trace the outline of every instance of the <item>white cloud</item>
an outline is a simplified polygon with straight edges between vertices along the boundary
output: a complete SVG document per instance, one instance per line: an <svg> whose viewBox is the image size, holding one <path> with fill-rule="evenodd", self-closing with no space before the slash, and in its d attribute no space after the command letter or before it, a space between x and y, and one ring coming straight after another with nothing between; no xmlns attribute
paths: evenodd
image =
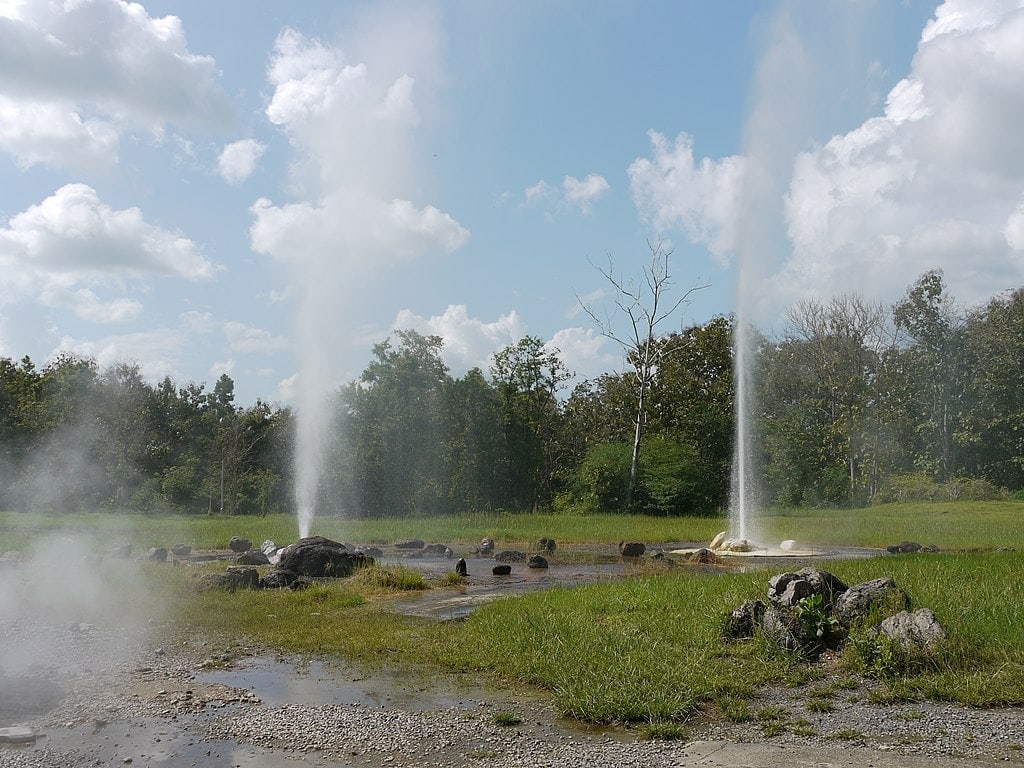
<svg viewBox="0 0 1024 768"><path fill-rule="evenodd" d="M232 352L241 353L266 353L287 349L289 342L285 337L273 335L268 331L250 326L234 321L224 323L224 331Z"/></svg>
<svg viewBox="0 0 1024 768"><path fill-rule="evenodd" d="M321 205L307 202L276 206L266 199L260 199L250 208L254 219L250 233L253 250L271 255L297 270L320 268L324 271L308 273L311 279L319 282L350 278L354 273L343 274L345 269L358 271L396 264L431 250L452 251L462 246L469 238L469 232L450 216L429 205L420 209L407 200L395 199L387 202L360 196L347 189L325 197Z"/></svg>
<svg viewBox="0 0 1024 768"><path fill-rule="evenodd" d="M725 263L735 247L736 229L745 164L744 159L735 155L717 161L707 158L695 162L691 137L684 133L679 134L672 145L659 132L649 131L653 154L653 158L637 158L628 168L633 198L641 218L660 230L676 228L684 232L692 242L706 245L712 254Z"/></svg>
<svg viewBox="0 0 1024 768"><path fill-rule="evenodd" d="M614 347L613 351L609 351L608 339L591 328L571 327L557 331L546 346L559 349L559 357L569 370L576 374L575 380L592 379L604 373L622 368L622 356L618 347Z"/></svg>
<svg viewBox="0 0 1024 768"><path fill-rule="evenodd" d="M96 323L111 324L135 321L142 313L142 304L136 300L123 297L104 302L91 290L83 287L73 291L53 283L43 288L38 299L45 306L70 309L79 318Z"/></svg>
<svg viewBox="0 0 1024 768"><path fill-rule="evenodd" d="M402 195L412 167L412 138L421 118L413 100L420 86L413 76L403 72L394 77L387 62L376 58L372 61L348 62L344 52L286 28L277 38L267 77L275 89L265 112L270 121L286 130L298 152L292 173L313 197L343 186L358 186L374 196L388 198ZM428 36L441 33L435 25L409 34Z"/></svg>
<svg viewBox="0 0 1024 768"><path fill-rule="evenodd" d="M540 180L535 184L529 187L523 192L527 203L532 204L537 203L551 196L555 190L544 180Z"/></svg>
<svg viewBox="0 0 1024 768"><path fill-rule="evenodd" d="M553 219L554 214L567 207L577 208L585 215L591 214L592 204L610 191L610 185L602 175L590 174L581 180L569 175L565 176L560 187L555 187L542 179L524 190L523 197L528 205L539 205L552 206L545 214L549 219Z"/></svg>
<svg viewBox="0 0 1024 768"><path fill-rule="evenodd" d="M192 127L226 127L232 119L232 106L218 84L215 60L189 52L182 25L177 17L150 18L142 5L114 0L91 0L87 2L48 3L44 2L7 3L0 6L0 123L0 149L14 155L18 163L79 166L116 161L119 136L127 130L155 130L168 123Z"/></svg>
<svg viewBox="0 0 1024 768"><path fill-rule="evenodd" d="M596 174L589 174L582 181L571 176L566 176L563 181L564 198L567 203L578 206L583 214L590 214L592 203L604 196L610 190L610 185L604 177Z"/></svg>
<svg viewBox="0 0 1024 768"><path fill-rule="evenodd" d="M1024 199L1022 199L1007 220L1004 230L1004 235L1009 246L1015 250L1020 251L1024 251Z"/></svg>
<svg viewBox="0 0 1024 768"><path fill-rule="evenodd" d="M797 158L787 204L788 228L793 247L792 258L773 279L777 291L790 300L806 295L857 292L887 301L898 297L924 270L942 268L952 294L969 305L1024 282L1024 227L1021 198L1024 180L1024 5L1020 3L951 0L941 5L924 31L909 75L890 91L883 114Z"/></svg>
<svg viewBox="0 0 1024 768"><path fill-rule="evenodd" d="M131 295L131 291L147 291L148 281L155 277L201 280L211 278L217 269L188 238L147 222L138 208L115 209L101 201L93 188L79 184L64 186L43 201L14 216L0 227L0 309L25 302L53 309L63 309L88 322L104 324L128 323L143 316L143 304ZM80 351L112 358L123 347L118 343L102 341ZM0 315L0 340L8 336L4 324L16 321L18 310ZM62 331L54 326L47 333L57 337Z"/></svg>
<svg viewBox="0 0 1024 768"><path fill-rule="evenodd" d="M0 93L0 150L13 156L18 166L27 168L38 164L56 166L69 164L83 168L100 168L115 163L118 157L119 139L117 130L110 122L93 118L83 119L72 107L61 103L11 99Z"/></svg>
<svg viewBox="0 0 1024 768"><path fill-rule="evenodd" d="M194 243L182 235L148 223L139 209L134 207L116 210L101 201L93 188L83 184L68 184L43 201L12 217L0 232L0 265L41 277L59 275L82 281L129 276L157 275L179 277L194 280L211 278L218 269L200 251Z"/></svg>
<svg viewBox="0 0 1024 768"><path fill-rule="evenodd" d="M413 329L425 335L439 335L445 340L441 356L455 376L460 376L475 366L488 373L491 356L496 352L520 340L526 333L525 325L514 310L492 322L488 322L469 316L466 305L449 305L442 314L425 318L405 309L399 312L393 324L395 330Z"/></svg>
<svg viewBox="0 0 1024 768"><path fill-rule="evenodd" d="M253 139L244 139L225 146L218 159L218 171L224 180L231 185L238 185L245 181L254 171L259 161L266 150L266 145Z"/></svg>

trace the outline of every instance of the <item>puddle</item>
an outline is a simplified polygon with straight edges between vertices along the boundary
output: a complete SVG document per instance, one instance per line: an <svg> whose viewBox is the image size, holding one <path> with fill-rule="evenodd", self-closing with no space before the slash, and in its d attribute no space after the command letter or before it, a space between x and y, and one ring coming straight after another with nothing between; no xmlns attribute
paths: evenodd
<svg viewBox="0 0 1024 768"><path fill-rule="evenodd" d="M338 661L254 657L239 662L230 668L205 671L195 675L198 682L224 685L249 691L265 705L278 706L293 704L311 705L354 704L396 708L408 711L428 711L433 709L473 705L495 693L481 686L440 674L428 678L414 673L404 674L387 669L364 672Z"/></svg>

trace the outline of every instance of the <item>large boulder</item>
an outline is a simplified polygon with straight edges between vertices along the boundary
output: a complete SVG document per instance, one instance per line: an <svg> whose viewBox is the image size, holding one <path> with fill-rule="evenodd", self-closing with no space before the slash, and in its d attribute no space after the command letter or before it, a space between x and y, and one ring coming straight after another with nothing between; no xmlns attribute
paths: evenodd
<svg viewBox="0 0 1024 768"><path fill-rule="evenodd" d="M643 543L635 542L620 542L619 547L619 552L622 557L633 558L638 558L644 555L646 548Z"/></svg>
<svg viewBox="0 0 1024 768"><path fill-rule="evenodd" d="M922 608L913 612L902 611L882 621L877 630L878 634L885 636L898 643L906 649L924 650L945 639L946 633L933 611L927 608Z"/></svg>
<svg viewBox="0 0 1024 768"><path fill-rule="evenodd" d="M548 561L542 555L534 555L529 558L527 565L529 569L547 569L549 565Z"/></svg>
<svg viewBox="0 0 1024 768"><path fill-rule="evenodd" d="M252 548L252 544L251 541L245 538L237 536L233 536L229 541L229 549L240 554L246 552Z"/></svg>
<svg viewBox="0 0 1024 768"><path fill-rule="evenodd" d="M848 624L866 615L874 606L879 605L888 600L900 601L905 609L909 607L909 597L898 587L893 579L888 577L874 579L851 586L837 598L835 605L835 611L837 618Z"/></svg>
<svg viewBox="0 0 1024 768"><path fill-rule="evenodd" d="M356 568L373 564L374 560L361 553L351 551L343 544L318 535L300 539L286 549L279 560L279 568L291 571L299 576L315 577L343 577L351 575Z"/></svg>

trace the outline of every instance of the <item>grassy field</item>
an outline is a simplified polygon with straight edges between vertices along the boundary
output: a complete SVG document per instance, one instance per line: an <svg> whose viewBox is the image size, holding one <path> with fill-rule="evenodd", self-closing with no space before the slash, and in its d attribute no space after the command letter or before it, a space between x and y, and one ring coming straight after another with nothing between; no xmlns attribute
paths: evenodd
<svg viewBox="0 0 1024 768"><path fill-rule="evenodd" d="M947 550L974 550L1024 546L1024 501L890 504L860 509L812 510L770 510L757 525L764 534L764 544L793 539L804 544L882 547L908 539ZM708 541L729 525L724 517L659 517L608 515L567 516L563 515L495 513L454 517L362 519L323 516L314 520L313 533L358 544L380 544L413 537L429 542L472 543L489 536L505 547L532 543L544 536L569 544L632 540L652 544L687 541ZM285 545L298 537L296 521L292 516L166 516L102 513L55 516L0 511L0 551L19 549L41 533L62 531L77 535L96 535L111 541L125 541L141 549L183 542L198 548L226 548L231 536L243 536L257 544L268 538Z"/></svg>
<svg viewBox="0 0 1024 768"><path fill-rule="evenodd" d="M405 569L380 569L302 592L197 592L191 587L195 569L152 565L144 569L167 608L168 632L209 637L222 644L341 656L356 663L466 672L548 690L562 713L590 722L675 722L708 708L730 718L750 716L747 699L759 686L804 680L811 687L821 671L757 640L726 644L720 626L727 612L747 598L764 597L767 571L707 573L686 567L641 569L623 580L571 589L557 589L496 601L480 608L465 621L439 623L397 615L388 608L389 599L415 589L459 589L443 579L432 583ZM1024 555L1006 548L1024 549L1023 502L888 506L856 511L785 511L766 517L763 528L775 536L809 543L875 546L911 539L947 550L940 554L830 561L821 565L849 583L890 575L911 596L914 606L933 608L951 638L925 668L887 673L877 694L881 700L925 697L954 700L974 707L1024 703ZM709 539L725 525L721 518L559 517L540 515L483 515L466 518L393 521L320 519L314 532L357 543L384 543L409 536L464 546L489 535L508 548L547 535L566 545L631 539L652 543ZM197 547L224 547L232 534L287 543L296 537L290 518L171 518L96 514L57 519L4 512L0 516L0 550L31 547L50 533L112 542L130 541L140 549L182 541ZM854 654L846 653L832 672L855 677L865 672Z"/></svg>

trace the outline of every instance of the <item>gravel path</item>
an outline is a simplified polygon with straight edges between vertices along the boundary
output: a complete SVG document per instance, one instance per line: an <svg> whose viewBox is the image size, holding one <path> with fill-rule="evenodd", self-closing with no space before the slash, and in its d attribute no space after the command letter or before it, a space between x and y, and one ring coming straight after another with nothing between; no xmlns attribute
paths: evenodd
<svg viewBox="0 0 1024 768"><path fill-rule="evenodd" d="M0 767L22 768L98 766L223 766L233 768L287 768L298 765L343 766L462 766L541 767L739 765L966 766L1024 763L1024 712L1020 709L974 710L931 702L882 706L869 703L867 689L837 689L828 711L818 703L811 712L806 689L767 690L750 706L755 718L749 723L697 722L677 741L648 741L626 731L584 729L562 722L544 701L522 700L505 691L435 708L383 706L366 703L263 703L247 689L204 681L204 670L239 660L200 643L166 650L146 641L146 630L109 632L91 625L53 626L15 622L0 629L0 657L8 663L0 682L0 726L24 725L41 735L32 745L0 746ZM46 648L46 662L11 670L19 649ZM41 694L33 701L30 682L38 681ZM55 681L63 689L60 697L52 694ZM509 716L520 721L510 725L498 724Z"/></svg>

